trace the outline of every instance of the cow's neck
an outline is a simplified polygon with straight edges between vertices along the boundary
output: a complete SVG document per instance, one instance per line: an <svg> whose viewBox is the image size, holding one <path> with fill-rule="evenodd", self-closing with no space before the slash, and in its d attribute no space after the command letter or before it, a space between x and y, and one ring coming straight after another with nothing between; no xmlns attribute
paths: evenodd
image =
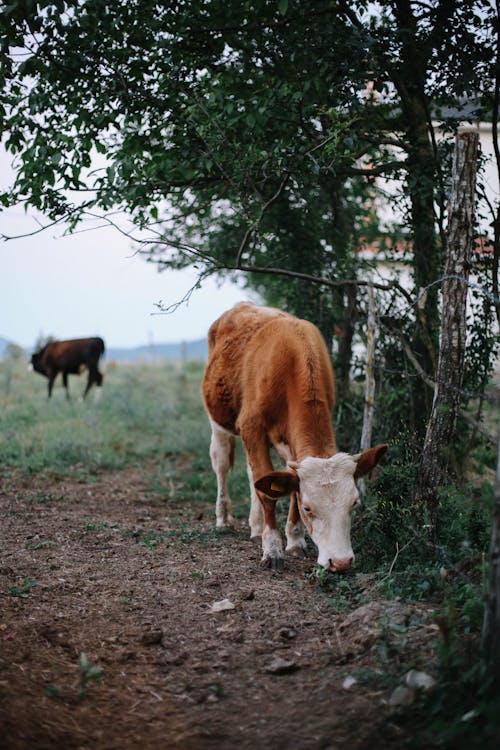
<svg viewBox="0 0 500 750"><path fill-rule="evenodd" d="M290 448L293 458L299 461L308 456L328 458L337 452L330 411L326 404L321 401L309 401L296 404L289 412L289 423L288 436Z"/></svg>

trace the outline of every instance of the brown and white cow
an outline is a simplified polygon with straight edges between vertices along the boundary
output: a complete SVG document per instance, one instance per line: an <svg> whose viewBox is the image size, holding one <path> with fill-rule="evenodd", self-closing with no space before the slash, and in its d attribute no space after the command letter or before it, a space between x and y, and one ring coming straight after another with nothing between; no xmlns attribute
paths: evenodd
<svg viewBox="0 0 500 750"><path fill-rule="evenodd" d="M210 455L217 482L216 521L219 528L233 525L232 505L227 488L227 474L233 463L236 434L240 435L245 449L251 494L250 527L252 538L262 536L263 563L274 569L282 569L284 560L282 538L277 526L275 505L280 496L291 495L286 529L287 552L305 554L304 527L318 548L318 564L332 571L346 571L354 560L350 537L351 515L359 497L355 480L371 471L386 450L388 445L379 445L355 456L337 452L331 418L334 401L334 376L326 346L318 329L310 323L278 310L245 302L236 305L213 323L208 334L209 354L202 385L202 394L212 429ZM285 468L274 471L270 455L273 446Z"/></svg>
<svg viewBox="0 0 500 750"><path fill-rule="evenodd" d="M48 397L51 397L54 381L60 371L62 373L63 383L66 392L66 396L69 400L68 379L68 374L80 374L83 370L88 369L88 380L83 396L85 397L93 384L101 387L103 380L103 376L98 368L99 360L105 349L104 342L100 337L85 338L50 342L37 352L32 355L31 362L33 369L48 378Z"/></svg>

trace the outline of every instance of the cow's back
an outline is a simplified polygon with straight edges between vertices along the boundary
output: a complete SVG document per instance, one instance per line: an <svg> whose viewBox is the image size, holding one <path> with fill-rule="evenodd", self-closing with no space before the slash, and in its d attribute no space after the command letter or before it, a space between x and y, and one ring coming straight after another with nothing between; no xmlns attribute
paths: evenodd
<svg viewBox="0 0 500 750"><path fill-rule="evenodd" d="M258 331L266 327L269 321L287 314L271 308L258 307L250 303L243 302L236 305L218 318L211 326L208 333L208 360L202 383L202 393L206 409L214 421L229 430L233 430L241 407L244 363L251 341Z"/></svg>
<svg viewBox="0 0 500 750"><path fill-rule="evenodd" d="M100 357L104 352L104 341L99 337L93 337L84 339L75 339L50 342L45 348L43 355L43 361L46 368L54 370L55 369L66 372L70 374L78 374L82 366L96 366Z"/></svg>
<svg viewBox="0 0 500 750"><path fill-rule="evenodd" d="M286 413L294 401L322 401L330 410L333 405L334 393L333 373L327 350L321 335L315 326L281 311L246 303L240 303L224 314L213 324L209 332L209 358L202 386L203 396L207 410L214 421L229 430L237 431L237 421L242 411L248 414L254 412L269 428L278 421L277 416L286 420Z"/></svg>

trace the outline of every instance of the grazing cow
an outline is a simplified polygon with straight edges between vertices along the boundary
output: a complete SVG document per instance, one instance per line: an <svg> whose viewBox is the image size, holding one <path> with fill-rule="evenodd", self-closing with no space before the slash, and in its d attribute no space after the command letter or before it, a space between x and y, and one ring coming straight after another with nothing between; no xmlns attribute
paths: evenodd
<svg viewBox="0 0 500 750"><path fill-rule="evenodd" d="M262 564L280 571L284 565L282 538L276 523L276 501L280 496L291 495L286 529L287 552L305 555L304 527L318 548L318 564L332 571L346 571L354 560L350 537L351 515L358 498L355 480L371 471L386 450L388 445L379 445L356 455L337 452L331 418L334 401L334 376L326 346L318 329L310 323L278 310L244 302L236 305L213 323L208 334L208 361L202 383L202 395L212 428L210 455L217 482L216 520L218 528L232 526L232 505L227 489L226 477L234 459L235 435L241 436L246 455L251 495L249 523L252 538L262 536ZM270 455L272 445L285 468L274 471Z"/></svg>
<svg viewBox="0 0 500 750"><path fill-rule="evenodd" d="M64 387L66 391L66 396L69 400L68 379L68 374L80 374L84 369L88 369L88 381L83 396L85 397L93 384L101 387L103 380L103 376L98 368L99 360L105 349L104 341L98 337L59 341L53 341L47 344L30 358L33 369L48 378L48 397L51 397L54 380L60 371L62 374Z"/></svg>

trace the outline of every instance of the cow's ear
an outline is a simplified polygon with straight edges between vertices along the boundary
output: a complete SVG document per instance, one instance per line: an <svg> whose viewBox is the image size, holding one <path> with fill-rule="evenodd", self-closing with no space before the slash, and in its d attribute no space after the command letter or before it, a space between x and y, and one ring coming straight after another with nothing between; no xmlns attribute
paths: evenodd
<svg viewBox="0 0 500 750"><path fill-rule="evenodd" d="M260 491L269 497L276 499L282 496L288 495L295 491L299 491L299 478L296 472L291 470L279 470L268 473L256 480L255 485L256 489Z"/></svg>
<svg viewBox="0 0 500 750"><path fill-rule="evenodd" d="M358 463L354 473L355 479L366 475L376 466L380 459L386 451L389 446L386 444L380 444L352 457Z"/></svg>

